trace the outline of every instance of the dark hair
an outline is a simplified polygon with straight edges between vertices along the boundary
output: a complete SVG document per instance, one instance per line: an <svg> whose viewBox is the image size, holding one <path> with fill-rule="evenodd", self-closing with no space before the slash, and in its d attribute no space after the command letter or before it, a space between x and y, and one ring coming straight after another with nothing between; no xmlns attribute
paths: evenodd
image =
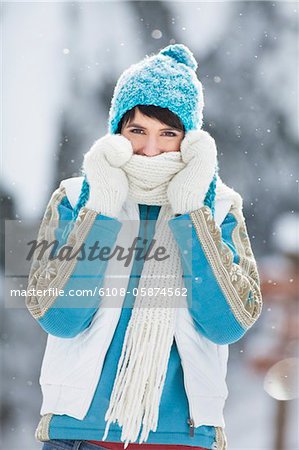
<svg viewBox="0 0 299 450"><path fill-rule="evenodd" d="M137 107L141 113L147 116L158 120L163 123L164 123L172 128L179 129L177 130L185 131L185 128L180 118L175 114L168 109L153 105L138 105L125 113L119 123L116 133L121 133L121 128L125 125L130 121L134 119Z"/></svg>

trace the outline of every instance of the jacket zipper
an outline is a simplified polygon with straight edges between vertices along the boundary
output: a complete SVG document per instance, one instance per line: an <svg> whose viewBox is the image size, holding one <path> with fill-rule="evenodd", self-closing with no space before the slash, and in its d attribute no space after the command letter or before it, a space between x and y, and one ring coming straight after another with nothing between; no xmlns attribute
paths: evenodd
<svg viewBox="0 0 299 450"><path fill-rule="evenodd" d="M194 420L192 418L188 418L187 422L189 426L189 435L190 437L194 437L194 431L195 429L194 424Z"/></svg>
<svg viewBox="0 0 299 450"><path fill-rule="evenodd" d="M187 383L185 381L184 385L186 394L188 400L189 412L190 416L187 420L187 424L189 425L189 436L193 438L195 434L195 423L193 417L192 408L193 410L191 403L191 398L190 393L187 387ZM178 352L180 356L179 347L180 346L177 346ZM178 338L176 335L176 340L178 343ZM180 358L181 360L182 362L182 358Z"/></svg>
<svg viewBox="0 0 299 450"><path fill-rule="evenodd" d="M147 233L147 228L149 213L150 205L147 205L146 217L145 222L144 233L145 231L145 239L146 241Z"/></svg>

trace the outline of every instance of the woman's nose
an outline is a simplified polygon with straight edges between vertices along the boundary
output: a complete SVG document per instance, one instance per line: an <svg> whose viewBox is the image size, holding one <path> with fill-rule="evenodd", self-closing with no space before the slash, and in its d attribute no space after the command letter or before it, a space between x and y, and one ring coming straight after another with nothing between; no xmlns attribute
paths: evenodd
<svg viewBox="0 0 299 450"><path fill-rule="evenodd" d="M158 147L158 140L153 136L146 136L146 138L143 146L142 153L143 155L151 157L152 156L156 156L160 154L161 152Z"/></svg>

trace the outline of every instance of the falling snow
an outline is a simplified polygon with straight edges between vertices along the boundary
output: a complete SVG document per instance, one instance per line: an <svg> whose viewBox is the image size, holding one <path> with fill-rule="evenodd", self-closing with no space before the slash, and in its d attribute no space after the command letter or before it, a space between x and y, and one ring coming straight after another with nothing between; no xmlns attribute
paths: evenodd
<svg viewBox="0 0 299 450"><path fill-rule="evenodd" d="M244 212L254 250L265 273L264 284L275 296L280 285L277 277L285 272L288 289L295 285L284 246L292 249L291 233L286 226L280 229L276 221L285 212L297 218L298 172L298 137L296 44L298 12L293 2L203 2L198 7L198 2L157 2L155 15L150 2L144 2L141 18L137 2L118 2L116 15L114 2L6 2L2 21L4 38L3 102L5 114L5 130L3 134L3 171L1 205L10 218L36 218L41 216L51 193L64 173L68 177L80 172L83 154L97 137L105 133L110 99L117 76L130 64L168 44L184 43L192 49L199 63L197 74L203 83L205 96L204 127L216 138L220 162L220 173L224 181L244 196ZM276 408L275 398L295 396L289 373L297 368L290 356L282 358L275 370L259 375L253 371L250 361L255 357L271 354L279 343L283 314L278 301L266 304L261 320L242 340L231 346L228 382L230 394L226 408L226 427L231 448L273 448L272 440ZM37 326L24 308L7 308L0 338L4 366L4 377L2 402L5 449L18 449L20 441L24 449L37 450L41 446L34 440L34 431L39 417L40 397L38 378L46 334ZM293 431L298 412L289 405L291 418L287 426L288 449L298 448ZM162 16L168 18L164 24L159 20ZM246 433L249 422L251 433ZM278 238L284 230L284 238Z"/></svg>

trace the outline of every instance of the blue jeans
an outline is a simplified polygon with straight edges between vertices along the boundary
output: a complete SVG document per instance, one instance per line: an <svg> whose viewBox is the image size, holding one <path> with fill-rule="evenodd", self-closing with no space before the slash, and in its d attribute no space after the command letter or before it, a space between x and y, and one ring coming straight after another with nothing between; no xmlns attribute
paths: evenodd
<svg viewBox="0 0 299 450"><path fill-rule="evenodd" d="M48 441L43 444L42 450L107 450L102 447L85 441L77 440L60 440L62 439L57 440L53 439L53 440Z"/></svg>

